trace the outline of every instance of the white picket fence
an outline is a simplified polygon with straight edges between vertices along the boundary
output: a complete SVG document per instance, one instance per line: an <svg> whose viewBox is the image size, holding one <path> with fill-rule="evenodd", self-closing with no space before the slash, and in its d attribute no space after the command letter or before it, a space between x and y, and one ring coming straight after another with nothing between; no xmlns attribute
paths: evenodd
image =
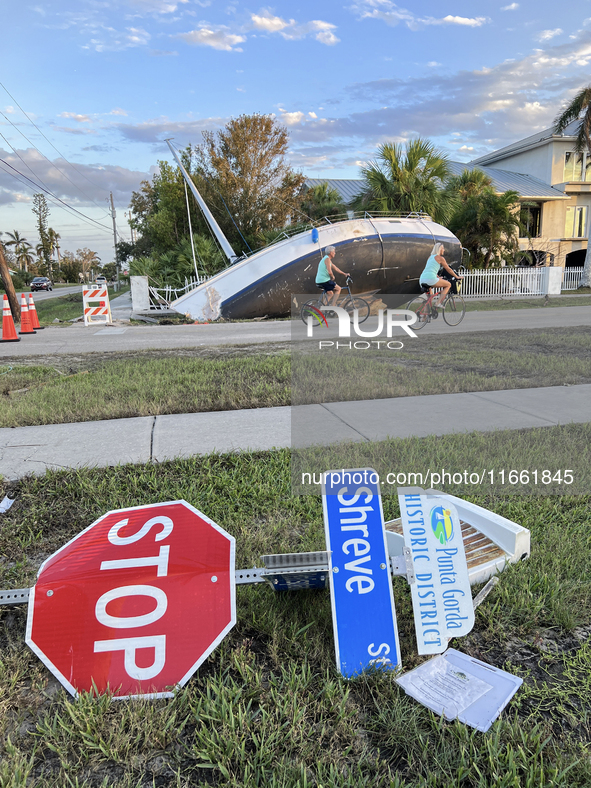
<svg viewBox="0 0 591 788"><path fill-rule="evenodd" d="M576 290L583 271L583 267L573 267L571 268L565 268L563 273L562 290Z"/></svg>
<svg viewBox="0 0 591 788"><path fill-rule="evenodd" d="M538 296L545 295L548 291L548 283L549 269L545 267L531 268L503 267L498 269L484 270L460 271L464 278L461 284L461 295L466 299L519 296ZM583 268L564 269L561 290L576 290Z"/></svg>

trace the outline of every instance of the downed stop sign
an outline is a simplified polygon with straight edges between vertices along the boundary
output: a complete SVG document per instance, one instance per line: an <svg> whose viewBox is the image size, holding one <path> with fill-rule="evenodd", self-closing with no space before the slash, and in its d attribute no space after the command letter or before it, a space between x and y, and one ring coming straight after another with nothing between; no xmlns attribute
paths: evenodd
<svg viewBox="0 0 591 788"><path fill-rule="evenodd" d="M169 697L176 686L182 686L235 624L235 539L187 502L177 501L109 512L43 562L29 600L26 642L72 695L95 688L101 693L108 690L120 698L138 696Z"/></svg>

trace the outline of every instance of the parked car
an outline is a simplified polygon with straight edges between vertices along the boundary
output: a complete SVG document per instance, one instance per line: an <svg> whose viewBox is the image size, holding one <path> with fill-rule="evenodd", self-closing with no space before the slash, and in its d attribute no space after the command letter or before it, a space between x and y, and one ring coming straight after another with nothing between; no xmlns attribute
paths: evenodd
<svg viewBox="0 0 591 788"><path fill-rule="evenodd" d="M32 291L40 291L38 290L52 291L53 287L53 282L47 277L34 277L32 281L30 286Z"/></svg>
<svg viewBox="0 0 591 788"><path fill-rule="evenodd" d="M107 279L104 275L100 275L96 277L95 283L98 285L106 285L107 283Z"/></svg>

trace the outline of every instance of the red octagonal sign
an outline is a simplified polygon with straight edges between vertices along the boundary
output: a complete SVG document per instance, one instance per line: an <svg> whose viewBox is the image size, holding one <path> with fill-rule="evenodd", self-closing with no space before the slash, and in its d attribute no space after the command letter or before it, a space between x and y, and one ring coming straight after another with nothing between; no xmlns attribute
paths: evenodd
<svg viewBox="0 0 591 788"><path fill-rule="evenodd" d="M114 697L169 697L176 686L183 686L235 624L235 539L184 500L108 512L44 562L29 600L26 642L73 696L84 690L112 691Z"/></svg>

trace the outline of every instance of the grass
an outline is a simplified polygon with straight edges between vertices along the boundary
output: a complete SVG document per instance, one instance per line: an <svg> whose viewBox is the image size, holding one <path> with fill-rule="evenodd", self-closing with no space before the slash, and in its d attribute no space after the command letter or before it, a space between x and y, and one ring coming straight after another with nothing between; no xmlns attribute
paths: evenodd
<svg viewBox="0 0 591 788"><path fill-rule="evenodd" d="M418 395L569 385L591 382L591 327L579 327L575 332L570 329L506 331L439 337L423 337L405 342L404 351L379 351L364 355L356 353L344 363L333 355L303 354L294 349L291 357L278 345L269 348L264 356L258 347L137 352L117 355L95 353L77 356L5 359L0 371L0 427L21 426L191 412L286 405L290 403L329 402Z"/></svg>
<svg viewBox="0 0 591 788"><path fill-rule="evenodd" d="M465 299L466 311L497 311L511 309L529 309L533 308L582 306L591 305L591 290L582 288L580 295L571 295L571 291L564 293L559 297L553 296L548 297L500 296L495 299L487 299L479 300Z"/></svg>
<svg viewBox="0 0 591 788"><path fill-rule="evenodd" d="M532 530L532 556L528 561L509 567L477 612L474 632L451 646L524 676L524 685L487 735L438 718L404 694L390 675L374 673L346 682L335 671L329 591L275 593L267 586L239 586L237 594L238 624L173 700L110 703L107 697L72 700L24 644L25 607L0 608L0 785L6 788L28 785L135 788L152 786L273 786L282 788L383 786L389 788L558 788L581 788L591 783L589 732L591 650L587 642L591 627L589 497L492 496L471 498ZM195 505L237 538L237 567L253 566L263 553L324 549L321 501L318 496L293 496L290 487L290 455L284 451L207 457L161 464L53 473L0 488L16 497L16 503L0 520L0 585L4 588L30 586L40 561L109 509L183 498ZM394 588L404 669L417 665L409 588L403 578L395 578ZM396 499L384 498L385 517L397 516ZM466 439L455 435L457 454Z"/></svg>
<svg viewBox="0 0 591 788"><path fill-rule="evenodd" d="M533 495L586 493L591 487L591 424L573 424L533 429L504 430L387 440L376 442L345 442L306 448L310 434L305 414L295 412L291 418L292 448L292 483L294 491L300 494L320 492L321 474L329 469L370 467L377 471L382 481L382 495L394 495L398 486L418 486L437 489L461 496L475 493Z"/></svg>
<svg viewBox="0 0 591 788"><path fill-rule="evenodd" d="M264 407L289 404L289 357L285 354L280 356L221 359L209 358L111 359L92 371L84 370L68 374L49 367L16 367L0 377L0 391L7 396L0 418L0 426L19 426L37 424L60 423L151 415Z"/></svg>

